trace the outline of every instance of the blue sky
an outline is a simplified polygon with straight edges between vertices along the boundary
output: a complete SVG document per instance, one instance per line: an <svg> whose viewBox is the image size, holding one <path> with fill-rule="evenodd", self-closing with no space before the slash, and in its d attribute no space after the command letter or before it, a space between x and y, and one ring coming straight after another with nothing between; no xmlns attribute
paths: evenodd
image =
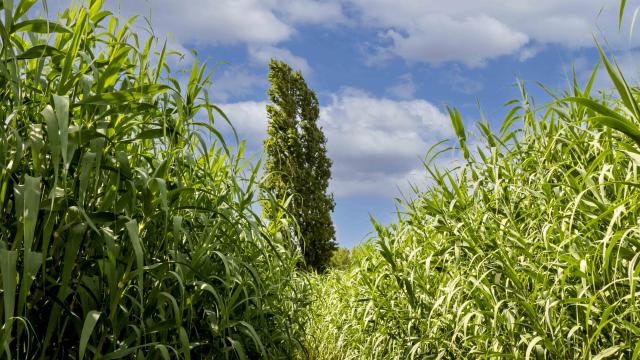
<svg viewBox="0 0 640 360"><path fill-rule="evenodd" d="M330 188L338 205L333 216L340 245L350 247L362 240L372 228L368 220L371 214L385 224L393 220L397 197L402 192L409 193L409 182L427 187L428 181L420 160L433 143L453 136L445 110L447 105L459 108L470 132L482 113L495 128L506 111L504 103L519 96L514 85L517 79L523 80L539 103L547 100L536 81L558 90L566 88L572 65L581 80L586 78L597 59L592 34L605 37L629 77L634 78L637 70L634 64L636 39L629 39L629 20L620 34L617 30L618 1L588 0L455 0L146 0L128 0L111 3L123 17L139 14L150 18L156 36L169 36L171 47L181 51L193 49L212 66L225 61L216 71L210 92L215 100L228 115L252 152L260 153L266 129L267 65L270 58L284 60L301 71L320 99L322 109L320 121L328 140L328 152L334 163ZM438 161L443 166L454 163L459 155L451 154ZM180 63L173 63L174 68L186 67L192 58L188 56ZM598 77L598 87L608 86L604 77Z"/></svg>

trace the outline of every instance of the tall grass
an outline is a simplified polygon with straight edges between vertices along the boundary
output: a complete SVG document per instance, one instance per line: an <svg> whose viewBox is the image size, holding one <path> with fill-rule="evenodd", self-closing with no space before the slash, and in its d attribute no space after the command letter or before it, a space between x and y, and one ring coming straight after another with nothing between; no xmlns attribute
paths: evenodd
<svg viewBox="0 0 640 360"><path fill-rule="evenodd" d="M144 39L130 29L134 19L123 22L104 9L100 0L70 6L56 22L29 18L37 0L3 1L0 5L3 15L0 25L2 48L0 67L0 246L1 298L0 359L73 358L115 359L120 358L289 358L300 348L301 326L295 313L305 294L304 282L295 281L296 255L289 252L281 240L279 222L266 225L254 211L257 170L245 167L241 145L236 151L227 147L216 129L216 122L226 118L209 100L206 89L211 75L204 64L194 63L185 83L174 77L165 61L172 53L153 36Z"/></svg>
<svg viewBox="0 0 640 360"><path fill-rule="evenodd" d="M543 107L535 108L523 87L521 100L510 103L511 110L497 132L484 123L477 125L484 144L476 149L467 149L465 128L457 110L449 111L465 160L459 169L443 170L430 165L442 148L435 147L425 161L425 170L433 179L432 187L407 204L397 223L387 227L376 226L378 235L356 250L351 268L313 279L315 296L308 336L313 359L427 359L431 358L640 359L640 222L640 179L640 133L639 88L628 86L618 68L602 52L602 63L617 89L616 96L591 95L593 76L584 88L577 85Z"/></svg>

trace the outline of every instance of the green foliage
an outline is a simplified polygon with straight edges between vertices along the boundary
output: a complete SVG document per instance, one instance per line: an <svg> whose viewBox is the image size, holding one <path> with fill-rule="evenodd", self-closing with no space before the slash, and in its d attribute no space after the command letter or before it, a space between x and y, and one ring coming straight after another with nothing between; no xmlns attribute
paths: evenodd
<svg viewBox="0 0 640 360"><path fill-rule="evenodd" d="M164 58L172 53L164 48L156 52L157 38L144 39L129 30L133 20L122 22L101 7L103 1L91 0L87 6L73 5L54 22L25 18L36 1L2 1L4 21L0 23L2 50L0 65L0 247L1 297L0 358L15 359L56 358L193 358L222 359L289 358L299 351L302 326L296 315L307 291L295 270L298 259L277 237L282 221L266 225L254 211L257 169L242 169L242 149L227 149L215 128L215 119L225 117L208 101L206 65L195 62L185 85L172 77Z"/></svg>
<svg viewBox="0 0 640 360"><path fill-rule="evenodd" d="M329 263L329 267L336 269L346 269L350 265L351 261L351 257L350 250L342 247L338 247L332 254Z"/></svg>
<svg viewBox="0 0 640 360"><path fill-rule="evenodd" d="M424 167L433 180L432 186L406 206L399 222L388 227L376 226L377 236L360 248L351 268L313 278L315 293L307 339L313 359L534 358L538 359L595 358L640 359L640 308L637 304L640 284L640 180L640 151L638 147L638 87L629 87L617 68L602 54L602 61L618 92L617 97L590 96L594 75L583 90L576 85L570 92L536 111L523 88L523 101L514 103L499 132L493 133L487 124L478 124L485 145L464 153L465 160L459 169L440 170L430 165L434 157L428 156ZM457 111L449 111L462 149L466 135ZM511 128L520 119L521 128Z"/></svg>
<svg viewBox="0 0 640 360"><path fill-rule="evenodd" d="M300 72L293 72L291 68L283 62L271 60L269 78L271 85L269 95L272 105L267 106L269 120L268 129L268 136L264 144L266 155L264 187L274 194L277 199L287 199L286 207L297 225L291 232L299 236L292 236L302 250L307 266L317 270L323 270L327 265L336 246L335 231L331 218L331 213L335 206L332 196L328 196L326 192L331 174L331 162L326 155L326 140L321 128L318 128L319 105L314 92L310 90ZM264 201L263 206L267 218L272 219L274 213L281 210Z"/></svg>

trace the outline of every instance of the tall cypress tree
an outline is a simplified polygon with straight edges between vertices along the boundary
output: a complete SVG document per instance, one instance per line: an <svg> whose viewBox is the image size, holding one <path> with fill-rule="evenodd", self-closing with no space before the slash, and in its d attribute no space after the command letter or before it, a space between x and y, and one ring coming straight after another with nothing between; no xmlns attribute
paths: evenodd
<svg viewBox="0 0 640 360"><path fill-rule="evenodd" d="M291 198L287 209L298 225L299 235L296 242L302 251L307 266L317 270L323 270L329 262L332 252L336 249L335 232L331 217L335 204L332 196L326 193L331 175L331 161L326 154L326 138L317 124L319 113L319 105L315 94L307 85L300 71L295 72L284 62L272 60L269 66L269 79L272 85L268 92L271 104L267 106L268 120L268 136L264 143L266 154L264 186L280 199ZM271 203L264 202L263 206L266 216L272 218L277 211Z"/></svg>

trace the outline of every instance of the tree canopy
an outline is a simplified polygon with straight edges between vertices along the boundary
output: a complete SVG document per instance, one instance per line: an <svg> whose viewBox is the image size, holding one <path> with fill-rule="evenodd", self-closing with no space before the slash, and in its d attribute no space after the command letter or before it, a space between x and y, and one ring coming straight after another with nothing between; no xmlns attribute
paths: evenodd
<svg viewBox="0 0 640 360"><path fill-rule="evenodd" d="M271 83L269 94L271 104L267 106L268 122L268 136L264 143L264 147L267 157L265 166L266 174L263 185L279 199L288 199L287 209L297 225L294 238L295 245L301 248L307 267L319 270L324 269L336 247L335 232L331 217L335 204L332 196L327 194L328 183L331 176L331 161L326 154L326 138L322 130L317 124L319 113L319 105L316 95L307 85L300 71L294 72L290 66L283 62L272 60L269 66L269 79ZM272 202L263 204L266 216L272 218L275 213Z"/></svg>

